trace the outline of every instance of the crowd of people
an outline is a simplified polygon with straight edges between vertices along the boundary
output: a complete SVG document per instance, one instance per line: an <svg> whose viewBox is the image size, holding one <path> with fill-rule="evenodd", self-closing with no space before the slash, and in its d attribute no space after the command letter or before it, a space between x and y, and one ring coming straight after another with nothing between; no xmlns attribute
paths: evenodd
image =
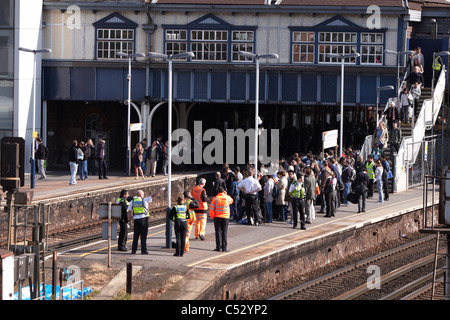
<svg viewBox="0 0 450 320"><path fill-rule="evenodd" d="M354 203L358 203L358 213L366 212L366 200L374 197L376 187L379 204L389 200L388 180L392 178L390 166L383 153L376 159L370 154L364 162L361 157L348 148L343 156L337 159L332 151L319 156L309 153L305 155L296 153L287 159L281 158L276 174L270 174L268 168L261 166L255 177L255 166L249 163L244 169L237 166L232 170L226 163L220 171L216 172L208 195L206 189L206 180L202 177L193 189L184 191L177 199L176 203L171 209L169 216L174 222L175 238L175 256L182 256L189 251L189 239L193 230L195 239L205 240L208 214L213 220L216 244L214 251L228 252L227 234L230 221L237 223L257 226L264 223L269 224L276 220L291 224L294 229L298 227L303 230L316 218L316 205L321 206L317 214L323 213L324 217L331 218L337 215L340 207L347 207ZM147 254L146 239L146 231L148 224L148 204L164 189L161 189L146 199L141 189L135 197L130 197L127 191L123 190L117 202L123 204L120 226L118 251L126 251L126 237L129 219L133 219L134 237L131 252L135 255L140 238L142 254Z"/></svg>
<svg viewBox="0 0 450 320"><path fill-rule="evenodd" d="M79 175L79 180L87 180L89 175L95 175L98 170L98 179L109 179L107 175L108 168L105 145L106 141L100 138L97 146L94 146L92 139L87 139L86 143L82 141L73 140L68 152L70 175L69 185L77 185L77 175ZM147 177L155 177L158 164L160 164L164 175L167 175L168 160L167 153L168 142L163 143L160 135L148 148L146 137L139 143L137 143L131 154L131 164L137 179ZM38 167L38 171L42 180L47 180L44 163L48 158L48 149L42 142L42 138L36 138L36 156Z"/></svg>
<svg viewBox="0 0 450 320"><path fill-rule="evenodd" d="M92 139L87 139L86 143L82 141L73 140L68 152L69 158L69 164L71 176L70 177L69 185L77 185L77 174L79 174L81 180L87 180L89 175L95 175L98 168L98 175L99 179L108 179L107 172L107 167L105 145L105 140L99 139L97 146L94 146ZM97 161L97 169L95 164Z"/></svg>
<svg viewBox="0 0 450 320"><path fill-rule="evenodd" d="M250 164L242 169L237 167L233 171L225 164L222 172L217 172L213 183L215 192L221 187L233 200L230 210L232 220L239 223L258 225L262 223L271 223L275 219L292 224L293 228L299 226L302 230L316 218L315 205L320 203L320 209L317 213L324 213L327 218L335 216L339 206L350 206L349 194L353 194L354 203L358 203L358 213L366 211L366 198L371 199L374 195L375 185L378 195L378 202L382 203L389 200L388 182L393 176L390 165L385 156L378 148L374 148L374 155L368 155L366 162L349 148L342 157L336 158L332 152L317 156L311 153L305 154L294 154L287 159L281 158L280 167L276 174L267 174L268 170L262 165L255 180L254 166Z"/></svg>
<svg viewBox="0 0 450 320"><path fill-rule="evenodd" d="M135 170L136 178L137 180L140 174L142 178L147 177L155 177L159 165L161 167L164 175L167 175L168 161L167 146L168 148L168 141L163 142L162 136L158 135L157 139L149 146L147 146L148 142L147 138L145 138L139 143L137 143L132 153L132 162L134 170Z"/></svg>
<svg viewBox="0 0 450 320"><path fill-rule="evenodd" d="M421 47L417 47L408 56L405 72L404 72L407 76L402 84L402 91L400 95L400 101L401 105L399 119L404 123L408 123L412 117L413 118L418 107L419 99L422 93L422 89L425 87L424 72L424 67L425 63L423 54L421 51ZM443 63L441 56L437 55L432 63L432 68L433 76L435 83L438 79Z"/></svg>

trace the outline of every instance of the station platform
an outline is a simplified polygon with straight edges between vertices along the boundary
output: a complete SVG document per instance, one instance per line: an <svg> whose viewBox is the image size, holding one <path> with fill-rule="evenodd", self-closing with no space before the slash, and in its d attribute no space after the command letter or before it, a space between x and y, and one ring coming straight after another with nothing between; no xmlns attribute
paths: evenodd
<svg viewBox="0 0 450 320"><path fill-rule="evenodd" d="M25 186L20 188L20 192L33 192L33 201L39 201L51 197L66 196L78 193L88 192L93 190L97 190L134 185L140 186L143 183L163 183L168 181L167 176L160 174L154 177L145 177L143 180L140 176L137 180L135 175L126 176L124 172L114 171L108 172L108 179L99 179L98 176L91 175L85 180L80 180L77 174L77 185L69 185L70 177L70 171L50 171L46 173L47 177L47 180L38 180L39 174L36 174L35 185L34 189L30 187L31 182L29 174L25 175ZM191 174L197 175L200 172L176 173L172 172L172 178L175 179Z"/></svg>
<svg viewBox="0 0 450 320"><path fill-rule="evenodd" d="M423 192L422 186L400 193L390 194L390 200L383 203L377 203L377 193L373 199L367 199L366 213L357 213L357 205L341 206L335 217L329 218L318 212L320 207L316 205L316 216L312 223L306 225L307 230L293 229L290 223L277 221L256 226L230 222L228 233L228 252L214 252L215 244L214 226L212 220L208 219L205 240L195 239L193 230L190 239L190 250L182 257L173 256L175 248L166 248L165 224L150 228L147 239L148 255L141 255L139 244L137 254L131 254L131 246L133 235L132 228L128 236L128 252L117 252L117 242L113 240L112 251L112 263L114 268L124 268L128 262L140 268L141 273L154 277L156 269L158 274L178 274L183 276L158 298L162 300L214 300L237 299L268 284L275 284L299 273L306 273L317 267L323 266L346 256L366 249L378 243L382 243L419 230L422 222ZM34 199L43 199L47 197L85 190L115 188L137 183L134 177L125 177L119 173L109 175L109 180L99 180L97 176L72 186L68 185L68 175L54 174L49 173L47 181L37 181L34 191ZM108 241L99 241L83 247L58 253L58 259L66 264L79 265L82 270L87 270L89 265L93 263L107 264ZM167 176L160 175L154 178L146 178L161 184L167 183ZM114 297L99 293L96 299L111 299ZM125 282L119 282L117 290L124 289ZM171 239L175 241L174 232Z"/></svg>

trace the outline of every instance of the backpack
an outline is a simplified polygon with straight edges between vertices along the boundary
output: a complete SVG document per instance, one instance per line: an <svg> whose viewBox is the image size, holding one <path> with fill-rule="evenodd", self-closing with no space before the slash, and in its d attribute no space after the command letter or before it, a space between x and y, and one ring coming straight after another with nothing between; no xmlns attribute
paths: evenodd
<svg viewBox="0 0 450 320"><path fill-rule="evenodd" d="M279 197L279 190L276 184L274 182L274 186L272 191L272 195L273 199L275 199Z"/></svg>

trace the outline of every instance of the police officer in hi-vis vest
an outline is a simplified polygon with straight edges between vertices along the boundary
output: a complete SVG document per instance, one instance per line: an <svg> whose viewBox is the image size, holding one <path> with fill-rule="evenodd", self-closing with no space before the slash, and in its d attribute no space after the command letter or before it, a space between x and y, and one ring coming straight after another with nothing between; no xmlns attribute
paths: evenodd
<svg viewBox="0 0 450 320"><path fill-rule="evenodd" d="M375 164L373 161L373 157L372 155L368 155L367 158L367 162L366 160L365 166L367 170L367 173L369 177L369 181L368 188L367 198L371 199L373 196L374 188L375 168Z"/></svg>
<svg viewBox="0 0 450 320"><path fill-rule="evenodd" d="M149 197L144 198L144 190L137 190L137 196L133 198L128 207L128 212L133 215L134 232L134 236L132 246L132 254L136 254L139 237L141 241L141 254L148 254L146 242L147 238L148 230L148 220L149 216L148 205L161 191L165 190L165 187L163 187Z"/></svg>
<svg viewBox="0 0 450 320"><path fill-rule="evenodd" d="M303 179L304 175L300 171L297 175L299 180L295 180L291 185L289 191L289 195L291 196L292 200L293 214L292 212L293 222L293 228L296 229L298 222L298 215L300 215L300 222L302 230L306 230L305 223L305 191Z"/></svg>
<svg viewBox="0 0 450 320"><path fill-rule="evenodd" d="M119 221L119 226L120 228L118 240L118 251L126 251L128 250L126 246L127 241L128 227L128 210L129 202L132 201L133 197L129 196L129 194L128 190L123 189L120 193L120 195L116 202L116 203L121 205L121 217Z"/></svg>
<svg viewBox="0 0 450 320"><path fill-rule="evenodd" d="M179 196L177 199L177 204L171 209L170 214L170 219L174 221L174 227L176 239L176 251L174 256L178 256L182 257L184 255L186 242L187 226L187 220L190 219L191 212L190 212L189 208L198 207L198 203L194 200L187 198L187 194L185 192L184 197Z"/></svg>

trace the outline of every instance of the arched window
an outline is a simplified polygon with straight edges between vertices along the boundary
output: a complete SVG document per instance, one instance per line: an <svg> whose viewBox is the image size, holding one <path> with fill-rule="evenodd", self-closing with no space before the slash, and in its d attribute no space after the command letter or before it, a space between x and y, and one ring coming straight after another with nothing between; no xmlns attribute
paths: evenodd
<svg viewBox="0 0 450 320"><path fill-rule="evenodd" d="M100 131L101 133L103 130L103 121L100 115L98 114L92 113L87 116L85 120L85 139L95 139L95 133Z"/></svg>

